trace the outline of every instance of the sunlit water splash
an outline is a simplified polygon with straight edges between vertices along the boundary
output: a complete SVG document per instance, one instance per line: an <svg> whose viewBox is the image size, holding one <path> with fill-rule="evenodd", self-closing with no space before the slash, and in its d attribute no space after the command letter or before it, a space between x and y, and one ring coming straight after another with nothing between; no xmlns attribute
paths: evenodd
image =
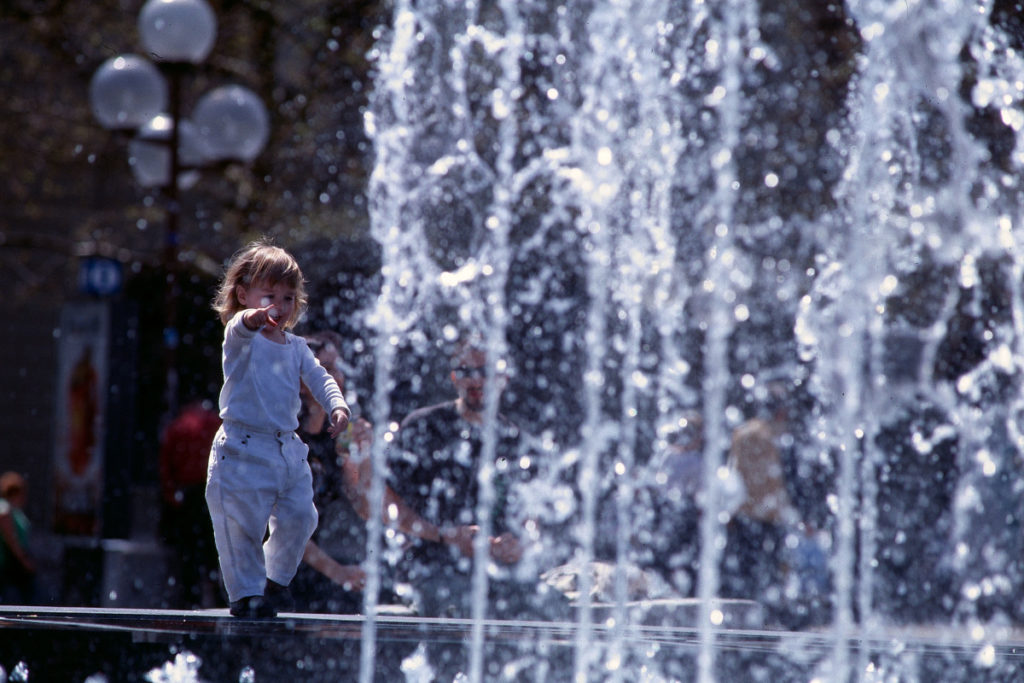
<svg viewBox="0 0 1024 683"><path fill-rule="evenodd" d="M987 2L855 2L812 11L793 2L761 10L754 2L505 2L398 2L373 54L379 75L366 123L377 153L370 190L372 229L383 248L383 287L372 321L378 339L374 415L397 414L395 382L426 383L460 329L476 328L513 367L505 408L530 437L540 469L531 506L566 533L546 540L545 563L611 557L621 570L615 584L616 624L625 624L626 568L644 555L672 549L638 546L634 531L650 521L652 511L634 503L668 424L697 409L705 418L706 501L696 595L702 598L700 675L714 677L718 625L709 617L725 520L718 490L730 433L780 379L801 401L794 419L790 489L810 491L807 514L824 533L833 577L831 671L858 671L865 680L906 663L853 660L845 639L860 625L921 619L946 623L1020 619L1012 594L1021 586L1019 506L1021 310L1019 238L1023 71L1019 45L995 23ZM630 678L624 668L645 660L621 633L605 650L591 645L590 574L584 574L574 670L577 678ZM382 466L389 425L379 421L374 458ZM480 676L482 632L476 629L470 674ZM815 39L807 13L832 27ZM487 575L476 573L478 617ZM372 650L364 651L363 680L372 669Z"/></svg>

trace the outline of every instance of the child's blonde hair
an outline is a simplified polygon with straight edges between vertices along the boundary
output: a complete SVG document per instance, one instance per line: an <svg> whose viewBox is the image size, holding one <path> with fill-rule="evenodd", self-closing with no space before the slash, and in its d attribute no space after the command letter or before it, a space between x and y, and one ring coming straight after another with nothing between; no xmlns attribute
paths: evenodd
<svg viewBox="0 0 1024 683"><path fill-rule="evenodd" d="M236 291L239 286L248 287L256 283L263 283L272 286L282 284L294 288L296 298L295 305L289 319L283 322L283 327L287 329L294 326L307 306L307 295L301 270L293 256L283 249L272 244L268 238L262 238L251 243L236 253L230 261L213 303L213 308L217 311L222 322L226 323L237 313L245 308L238 299Z"/></svg>

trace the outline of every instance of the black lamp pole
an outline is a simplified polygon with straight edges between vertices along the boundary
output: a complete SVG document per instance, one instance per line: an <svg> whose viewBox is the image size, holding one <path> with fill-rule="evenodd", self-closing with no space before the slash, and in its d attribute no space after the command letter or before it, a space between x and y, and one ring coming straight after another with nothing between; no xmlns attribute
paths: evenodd
<svg viewBox="0 0 1024 683"><path fill-rule="evenodd" d="M185 64L166 63L164 70L168 77L170 118L169 155L169 179L163 189L166 203L166 229L162 260L165 280L164 287L164 324L163 335L165 374L163 417L160 424L161 429L172 421L178 410L178 397L179 380L177 362L177 349L179 342L179 334L177 329L178 271L180 206L178 180L181 169L180 153L181 81Z"/></svg>

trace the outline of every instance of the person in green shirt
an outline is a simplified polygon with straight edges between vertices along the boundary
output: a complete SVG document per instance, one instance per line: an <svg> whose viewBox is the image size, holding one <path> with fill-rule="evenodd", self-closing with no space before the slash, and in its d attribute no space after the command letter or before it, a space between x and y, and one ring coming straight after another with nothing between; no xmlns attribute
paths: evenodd
<svg viewBox="0 0 1024 683"><path fill-rule="evenodd" d="M35 569L30 553L29 543L31 527L29 520L24 510L28 494L26 482L22 476L14 472L7 472L0 476L0 604L32 604L34 597L34 585Z"/></svg>

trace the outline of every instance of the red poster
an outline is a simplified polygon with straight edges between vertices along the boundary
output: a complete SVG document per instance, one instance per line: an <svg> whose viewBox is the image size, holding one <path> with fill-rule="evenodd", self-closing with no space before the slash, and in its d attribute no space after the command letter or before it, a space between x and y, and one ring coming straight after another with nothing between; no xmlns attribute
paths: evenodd
<svg viewBox="0 0 1024 683"><path fill-rule="evenodd" d="M58 386L55 416L55 504L54 531L61 534L96 536L99 532L101 499L103 476L103 438L108 355L109 310L106 304L98 302L69 304L62 312L58 343Z"/></svg>

